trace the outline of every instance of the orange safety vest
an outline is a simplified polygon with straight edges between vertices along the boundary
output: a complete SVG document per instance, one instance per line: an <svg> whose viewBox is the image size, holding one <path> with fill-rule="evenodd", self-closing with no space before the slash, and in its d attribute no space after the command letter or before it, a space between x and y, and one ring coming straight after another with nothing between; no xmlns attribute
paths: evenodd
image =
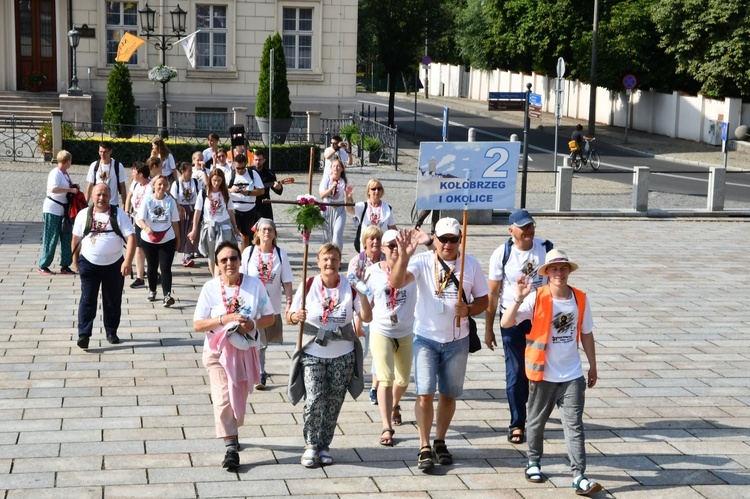
<svg viewBox="0 0 750 499"><path fill-rule="evenodd" d="M545 363L547 346L551 329L553 310L552 297L549 284L537 289L537 293L531 330L526 336L525 363L525 370L527 377L530 381L542 381ZM581 330L586 301L586 293L571 286L578 308L577 335L577 342L580 343Z"/></svg>

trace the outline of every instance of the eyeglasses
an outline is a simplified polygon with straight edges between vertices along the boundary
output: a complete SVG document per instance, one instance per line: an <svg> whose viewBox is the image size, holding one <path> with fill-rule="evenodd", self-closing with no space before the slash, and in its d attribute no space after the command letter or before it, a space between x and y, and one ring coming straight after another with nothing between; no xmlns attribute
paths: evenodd
<svg viewBox="0 0 750 499"><path fill-rule="evenodd" d="M224 264L228 263L229 262L235 263L239 260L239 256L235 255L228 257L226 257L219 259L219 263Z"/></svg>
<svg viewBox="0 0 750 499"><path fill-rule="evenodd" d="M219 159L223 159L227 157L226 155L217 155L216 157Z"/></svg>
<svg viewBox="0 0 750 499"><path fill-rule="evenodd" d="M369 189L371 190L369 191L382 191L383 189L383 187L374 187Z"/></svg>
<svg viewBox="0 0 750 499"><path fill-rule="evenodd" d="M396 249L398 245L396 243L393 243L386 245L386 247L391 250Z"/></svg>
<svg viewBox="0 0 750 499"><path fill-rule="evenodd" d="M440 242L444 244L449 243L455 244L459 242L460 238L460 237L456 236L452 237L446 236L438 236L437 238Z"/></svg>

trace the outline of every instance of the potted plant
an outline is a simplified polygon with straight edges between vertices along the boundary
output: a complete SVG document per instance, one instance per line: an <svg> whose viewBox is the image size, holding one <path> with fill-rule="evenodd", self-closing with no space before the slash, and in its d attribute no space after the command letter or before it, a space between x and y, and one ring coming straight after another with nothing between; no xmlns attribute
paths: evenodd
<svg viewBox="0 0 750 499"><path fill-rule="evenodd" d="M27 72L25 76L23 81L24 85L27 90L36 92L40 90L42 85L46 80L46 76L41 72L36 70L32 70Z"/></svg>
<svg viewBox="0 0 750 499"><path fill-rule="evenodd" d="M174 78L178 76L178 71L173 67L166 66L160 63L159 65L149 70L148 75L149 80L156 82L163 83L167 83Z"/></svg>
<svg viewBox="0 0 750 499"><path fill-rule="evenodd" d="M371 163L378 163L382 155L381 142L377 139L373 137L367 136L364 140L364 147L367 152L368 150L369 156L368 161Z"/></svg>
<svg viewBox="0 0 750 499"><path fill-rule="evenodd" d="M51 162L53 158L53 131L51 123L45 123L38 131L38 136L37 140L44 157L44 162ZM64 122L62 128L62 139L64 140L76 138L72 125L70 123Z"/></svg>
<svg viewBox="0 0 750 499"><path fill-rule="evenodd" d="M277 33L267 38L263 47L255 112L255 118L262 136L263 142L268 146L271 142L269 135L269 118L272 118L271 123L273 136L273 143L281 144L285 142L287 133L291 127L292 121L290 94L287 79L287 70L281 35ZM271 62L270 49L274 49L273 73L273 89L271 89L270 66ZM273 99L272 106L269 106L269 95Z"/></svg>

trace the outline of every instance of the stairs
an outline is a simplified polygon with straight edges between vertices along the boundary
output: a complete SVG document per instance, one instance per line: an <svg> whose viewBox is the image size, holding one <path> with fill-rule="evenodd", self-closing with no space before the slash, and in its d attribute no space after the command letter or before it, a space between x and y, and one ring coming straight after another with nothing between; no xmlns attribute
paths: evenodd
<svg viewBox="0 0 750 499"><path fill-rule="evenodd" d="M38 124L42 121L51 121L51 110L60 109L59 92L37 92L15 91L2 91L0 94L0 124L6 126L10 124L11 117L14 116L16 121L16 125L25 126L33 123Z"/></svg>

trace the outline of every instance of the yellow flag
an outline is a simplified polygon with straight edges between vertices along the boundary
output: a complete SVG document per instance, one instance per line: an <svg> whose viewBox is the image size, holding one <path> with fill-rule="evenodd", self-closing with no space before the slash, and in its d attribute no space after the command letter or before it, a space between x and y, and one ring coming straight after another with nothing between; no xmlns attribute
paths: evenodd
<svg viewBox="0 0 750 499"><path fill-rule="evenodd" d="M147 41L130 33L125 33L119 43L117 53L115 60L118 62L128 62L138 48Z"/></svg>

